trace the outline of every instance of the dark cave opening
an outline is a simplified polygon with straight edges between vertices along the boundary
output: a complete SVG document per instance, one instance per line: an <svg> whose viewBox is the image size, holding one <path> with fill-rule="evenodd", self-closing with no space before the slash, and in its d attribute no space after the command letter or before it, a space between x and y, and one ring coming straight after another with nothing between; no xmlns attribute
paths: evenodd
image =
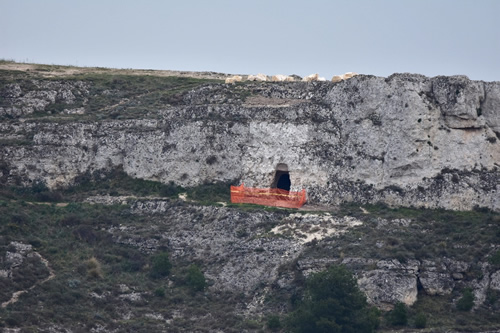
<svg viewBox="0 0 500 333"><path fill-rule="evenodd" d="M282 189L288 191L290 191L291 183L290 179L289 174L288 172L277 172L276 179L277 177L277 181L276 188ZM282 174L278 176L278 173L280 173Z"/></svg>
<svg viewBox="0 0 500 333"><path fill-rule="evenodd" d="M291 185L291 183L288 168L286 164L278 164L273 182L271 187L273 188L277 188L282 189L286 191L290 191Z"/></svg>

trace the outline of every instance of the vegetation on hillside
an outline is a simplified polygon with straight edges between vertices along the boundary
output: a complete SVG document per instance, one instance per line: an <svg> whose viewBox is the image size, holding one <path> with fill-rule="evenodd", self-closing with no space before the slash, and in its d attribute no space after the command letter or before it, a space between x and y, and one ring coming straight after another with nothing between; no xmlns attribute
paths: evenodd
<svg viewBox="0 0 500 333"><path fill-rule="evenodd" d="M355 332L359 333L368 332L373 332L379 325L379 317L380 313L376 308L368 306L365 295L359 290L356 281L350 272L343 266L332 266L325 271L314 274L307 279L305 294L294 311L290 313L287 319L287 329L291 332L303 333L316 332Z"/></svg>
<svg viewBox="0 0 500 333"><path fill-rule="evenodd" d="M204 274L207 263L172 260L166 247L153 253L113 239L109 228L138 226L147 222L148 216L132 214L128 205L93 205L81 203L85 197L95 195L112 195L165 197L177 205L208 204L229 200L229 184L209 184L187 189L172 185L129 178L121 169L106 175L82 177L78 186L57 192L49 191L43 183L35 183L31 188L5 187L0 191L0 251L13 251L10 244L14 241L29 244L48 261L55 274L53 279L40 283L49 273L46 267L35 259L26 268L16 271L12 280L0 277L0 302L6 302L15 290L37 285L16 302L0 310L0 325L6 327L22 327L35 329L44 323L58 323L63 326L78 324L83 332L100 323L107 327L147 332L157 329L158 322L144 315L153 312L169 321L171 331L208 331L217 329L227 331L316 331L341 327L340 331L372 331L380 323L379 331L398 327L445 327L459 330L477 328L491 329L500 327L497 314L500 307L500 294L490 290L486 304L471 312L471 291L459 290L448 296L437 297L425 295L421 290L417 303L409 308L399 304L392 312L380 315L367 306L350 273L343 268L335 267L315 275L303 283L299 277L294 283L296 290L292 293L276 290L269 295L266 307L270 313L249 317L242 316L233 309L251 300L251 296L210 291L210 281ZM412 259L456 258L470 262L487 261L497 266L500 214L483 209L467 212L402 208L396 209L381 205L364 205L365 214L357 205L343 205L334 214L356 216L365 223L338 237L310 244L301 257L355 256L369 258L397 258L402 262ZM203 319L203 328L184 318L171 318L173 307ZM232 204L230 209L264 211L264 207ZM481 269L472 267L465 279L476 279L481 273ZM402 219L406 222L379 228L380 221L397 221ZM188 193L188 204L176 197L182 192ZM130 311L135 319L123 320L123 311ZM384 247L376 247L375 240L384 242ZM284 313L272 309L287 309Z"/></svg>
<svg viewBox="0 0 500 333"><path fill-rule="evenodd" d="M171 76L137 75L102 70L96 73L88 72L64 76L64 83L70 83L82 82L86 88L82 89L88 91L88 95L76 95L71 105L57 98L55 102L47 105L44 111L36 112L25 118L33 118L38 121L91 120L118 119L158 118L160 112L170 105L175 105L183 102L184 94L197 87L212 83L221 83L221 80ZM28 72L11 70L0 70L0 89L14 83L20 86L22 92L35 92L43 88L38 88L38 83L60 82L62 78L58 76L50 77L45 77ZM66 109L74 109L81 108L85 109L85 114L66 114L62 112ZM46 66L48 71L57 71L57 66ZM0 106L10 106L1 101ZM43 64L36 67L41 71Z"/></svg>

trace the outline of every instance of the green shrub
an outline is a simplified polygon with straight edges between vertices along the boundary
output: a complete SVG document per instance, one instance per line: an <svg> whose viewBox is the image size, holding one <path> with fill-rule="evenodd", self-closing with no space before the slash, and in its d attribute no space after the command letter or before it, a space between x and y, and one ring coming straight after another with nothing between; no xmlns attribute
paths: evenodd
<svg viewBox="0 0 500 333"><path fill-rule="evenodd" d="M194 264L189 266L186 276L186 284L194 291L201 291L205 289L207 285L207 283L205 277L203 273L197 265Z"/></svg>
<svg viewBox="0 0 500 333"><path fill-rule="evenodd" d="M486 298L485 303L490 306L494 305L500 297L500 291L493 290L489 288L486 294Z"/></svg>
<svg viewBox="0 0 500 333"><path fill-rule="evenodd" d="M416 315L415 320L415 327L418 328L425 328L427 323L427 319L424 313L420 312Z"/></svg>
<svg viewBox="0 0 500 333"><path fill-rule="evenodd" d="M272 331L276 331L280 329L281 328L281 324L280 319L278 315L272 315L268 316L266 324L267 328L271 330Z"/></svg>
<svg viewBox="0 0 500 333"><path fill-rule="evenodd" d="M500 250L499 250L494 253L494 254L490 256L488 260L490 264L496 266L500 266Z"/></svg>
<svg viewBox="0 0 500 333"><path fill-rule="evenodd" d="M458 310L463 311L469 311L473 308L474 304L474 296L471 290L467 288L464 292L462 296L457 302L456 306Z"/></svg>
<svg viewBox="0 0 500 333"><path fill-rule="evenodd" d="M168 276L172 267L172 265L169 258L168 253L164 252L156 255L152 257L151 263L151 267L150 276L153 278L160 278Z"/></svg>
<svg viewBox="0 0 500 333"><path fill-rule="evenodd" d="M162 184L159 191L161 196L166 197L177 197L179 193L183 191L183 188L179 186L178 186L173 182L172 181L167 184Z"/></svg>
<svg viewBox="0 0 500 333"><path fill-rule="evenodd" d="M38 180L34 182L31 187L31 192L34 194L45 192L49 191L49 190L44 180Z"/></svg>
<svg viewBox="0 0 500 333"><path fill-rule="evenodd" d="M199 201L203 203L224 202L230 202L230 186L232 182L219 182L217 183L208 183L193 187L187 189L187 193L189 198L193 200Z"/></svg>
<svg viewBox="0 0 500 333"><path fill-rule="evenodd" d="M165 289L162 287L158 287L160 288L156 288L154 291L155 296L163 298L164 296L165 298Z"/></svg>
<svg viewBox="0 0 500 333"><path fill-rule="evenodd" d="M306 280L306 290L304 300L300 302L296 310L291 313L287 318L286 326L292 332L372 332L378 325L378 319L377 312L372 310L367 304L365 295L359 290L356 281L348 270L343 266L332 266L325 271L314 274Z"/></svg>
<svg viewBox="0 0 500 333"><path fill-rule="evenodd" d="M407 325L408 320L407 309L405 304L400 302L398 302L395 306L393 310L389 313L389 321L391 325L398 326L403 326Z"/></svg>

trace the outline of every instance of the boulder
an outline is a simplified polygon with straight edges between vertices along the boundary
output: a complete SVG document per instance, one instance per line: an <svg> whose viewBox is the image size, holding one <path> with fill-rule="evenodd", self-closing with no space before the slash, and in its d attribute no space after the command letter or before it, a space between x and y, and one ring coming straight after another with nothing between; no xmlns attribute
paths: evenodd
<svg viewBox="0 0 500 333"><path fill-rule="evenodd" d="M273 75L271 80L274 82L281 82L286 81L287 76L285 75L277 74L279 75Z"/></svg>
<svg viewBox="0 0 500 333"><path fill-rule="evenodd" d="M339 82L344 80L343 75L335 75L333 76L331 81L335 83L335 82Z"/></svg>
<svg viewBox="0 0 500 333"><path fill-rule="evenodd" d="M241 82L243 80L242 76L236 75L231 77L226 78L225 83L228 84L232 84L236 82Z"/></svg>
<svg viewBox="0 0 500 333"><path fill-rule="evenodd" d="M368 302L385 311L391 310L396 303L401 302L409 306L413 305L417 299L417 278L414 274L398 270L387 270L377 269L362 273L358 280L358 284L361 290L366 294Z"/></svg>
<svg viewBox="0 0 500 333"><path fill-rule="evenodd" d="M348 79L358 75L357 73L353 72L348 72L344 74L344 79Z"/></svg>
<svg viewBox="0 0 500 333"><path fill-rule="evenodd" d="M256 75L249 75L247 78L248 81L267 81L267 76L264 74L260 73Z"/></svg>
<svg viewBox="0 0 500 333"><path fill-rule="evenodd" d="M317 74L312 74L303 78L302 80L306 82L317 81L318 81L319 75L319 74L315 73Z"/></svg>

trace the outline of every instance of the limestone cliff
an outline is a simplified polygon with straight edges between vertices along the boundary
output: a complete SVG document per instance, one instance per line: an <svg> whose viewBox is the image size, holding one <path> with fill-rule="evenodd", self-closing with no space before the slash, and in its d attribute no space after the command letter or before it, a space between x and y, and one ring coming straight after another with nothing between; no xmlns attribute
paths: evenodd
<svg viewBox="0 0 500 333"><path fill-rule="evenodd" d="M142 102L139 95L126 98L120 89L93 89L93 80L27 79L21 82L5 82L0 89L0 115L4 119L0 125L1 157L0 180L4 183L28 184L41 179L51 188L69 186L79 175L121 167L133 177L192 186L207 182L235 180L249 186L268 187L272 184L278 163L287 165L293 189L306 188L309 202L330 205L352 201L368 203L381 201L389 204L467 210L477 205L500 210L500 83L473 81L464 76L428 78L420 75L395 74L387 78L360 75L343 82L242 83L234 86L216 83L201 84L160 104ZM135 102L147 110L122 119L119 113L99 120L99 113L111 108L130 107ZM93 102L114 96L116 103L95 111Z"/></svg>

